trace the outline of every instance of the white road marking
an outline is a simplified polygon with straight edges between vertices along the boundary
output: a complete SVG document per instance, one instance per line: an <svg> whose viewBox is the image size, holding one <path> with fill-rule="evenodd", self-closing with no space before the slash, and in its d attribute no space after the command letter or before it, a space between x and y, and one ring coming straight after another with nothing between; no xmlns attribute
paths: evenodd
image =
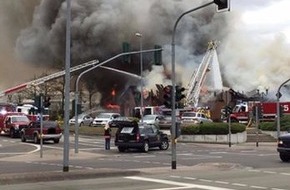
<svg viewBox="0 0 290 190"><path fill-rule="evenodd" d="M266 187L256 186L250 186L251 188L260 189L268 189Z"/></svg>
<svg viewBox="0 0 290 190"><path fill-rule="evenodd" d="M11 153L8 152L4 153L0 153L0 155L18 155L27 154L31 154L40 150L40 145L31 144L25 143L21 143L24 144L32 146L35 146L36 148L36 149L29 152L9 152Z"/></svg>
<svg viewBox="0 0 290 190"><path fill-rule="evenodd" d="M138 156L133 156L136 158L147 158L156 157L156 155L142 155Z"/></svg>
<svg viewBox="0 0 290 190"><path fill-rule="evenodd" d="M232 185L243 187L244 187L248 186L246 184L236 183L232 183Z"/></svg>
<svg viewBox="0 0 290 190"><path fill-rule="evenodd" d="M178 182L167 180L158 179L148 178L136 176L128 176L130 177L125 177L125 178L134 180L145 181L158 183L170 185L179 186L185 188L183 189L190 188L196 188L210 190L232 190L234 189L224 188L216 187L212 186L202 185L187 183ZM157 190L168 190L168 188L160 188L158 189L154 189ZM170 189L172 189L171 187Z"/></svg>

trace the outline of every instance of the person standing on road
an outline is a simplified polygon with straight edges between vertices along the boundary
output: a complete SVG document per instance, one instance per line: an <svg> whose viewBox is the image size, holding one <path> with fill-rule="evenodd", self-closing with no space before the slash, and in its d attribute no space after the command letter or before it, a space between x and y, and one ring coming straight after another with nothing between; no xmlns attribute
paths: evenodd
<svg viewBox="0 0 290 190"><path fill-rule="evenodd" d="M106 150L110 150L110 146L111 136L111 129L109 125L109 123L106 123L106 124L104 128L104 132L105 144L105 148Z"/></svg>

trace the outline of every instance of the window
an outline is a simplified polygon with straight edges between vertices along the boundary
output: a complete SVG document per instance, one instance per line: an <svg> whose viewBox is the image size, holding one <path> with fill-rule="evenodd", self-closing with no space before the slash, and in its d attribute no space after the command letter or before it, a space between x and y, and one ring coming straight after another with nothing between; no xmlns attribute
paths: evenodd
<svg viewBox="0 0 290 190"><path fill-rule="evenodd" d="M132 127L124 127L121 131L120 133L126 133L124 134L132 133L132 132L134 128Z"/></svg>

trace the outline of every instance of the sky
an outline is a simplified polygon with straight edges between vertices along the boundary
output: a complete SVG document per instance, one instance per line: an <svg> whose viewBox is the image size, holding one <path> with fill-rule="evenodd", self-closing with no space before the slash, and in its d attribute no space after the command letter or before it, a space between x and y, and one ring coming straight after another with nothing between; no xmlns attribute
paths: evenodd
<svg viewBox="0 0 290 190"><path fill-rule="evenodd" d="M233 82L231 84L234 89L241 91L252 88L252 89L256 88L264 92L268 89L273 99L278 88L278 86L288 79L289 79L289 73L290 57L288 53L290 46L290 19L289 15L290 1L286 0L231 0L231 14L237 13L240 14L240 20L233 23L235 29L233 31L234 34L229 38L228 47L223 50L230 54L240 58L238 62L234 57L226 56L227 60L236 62L235 66L231 65L226 66L224 70L235 70L243 75L237 78L229 76L227 78ZM282 98L289 100L289 90L286 90ZM242 83L237 81L246 81ZM285 90L283 87L281 91Z"/></svg>
<svg viewBox="0 0 290 190"><path fill-rule="evenodd" d="M218 14L225 14L228 21L231 25L231 29L227 35L227 39L221 42L218 50L221 69L224 78L229 86L238 91L248 91L258 88L262 91L268 88L273 95L280 84L289 78L290 68L288 66L290 62L290 57L288 54L290 43L290 18L289 16L290 0L231 0L231 11ZM29 43L35 42L33 38L28 38L19 31L29 27L32 18L38 16L32 10L32 6L37 4L38 0L0 0L0 24L7 27L0 27L0 55L2 58L0 65L0 91L28 81L47 70L42 64L41 66L30 65L18 60L14 53L17 40L21 39L25 41L26 38ZM190 33L181 38L183 44L187 45L187 40L190 40ZM147 24L146 17L140 19L138 25ZM125 1L131 6L139 6L135 1ZM177 11L169 3L164 6L167 9ZM138 11L145 11L149 3L146 2L154 2L154 0L144 2L140 1L145 4L144 9ZM109 19L117 17L119 15L112 15L109 17L104 14L102 16ZM192 4L192 1L184 0L179 3ZM39 39L43 39L42 43L45 43L46 32ZM18 17L11 18L6 15L18 14ZM188 75L181 76L183 81L188 80ZM106 0L106 2L116 2L116 0ZM184 5L183 10L191 8ZM152 79L153 72L147 77ZM209 30L206 27L201 30ZM19 20L19 17L26 20ZM28 50L30 48L25 48L24 51ZM186 22L195 20L187 20L187 16ZM184 26L181 22L180 27ZM109 44L114 41L108 41ZM15 28L15 24L19 25ZM33 35L29 33L29 37ZM192 72L192 68L188 71ZM10 73L18 73L16 75ZM83 0L76 0L80 2ZM26 12L23 10L30 10ZM95 2L91 0L89 2Z"/></svg>
<svg viewBox="0 0 290 190"><path fill-rule="evenodd" d="M286 0L246 0L240 1L236 0L232 0L232 10L239 9L243 10L242 21L246 24L248 32L252 35L256 35L266 39L269 38L275 38L276 35L284 34L288 43L290 43L290 17L285 15L289 15L290 1ZM250 5L248 10L246 5ZM263 6L264 3L268 6Z"/></svg>

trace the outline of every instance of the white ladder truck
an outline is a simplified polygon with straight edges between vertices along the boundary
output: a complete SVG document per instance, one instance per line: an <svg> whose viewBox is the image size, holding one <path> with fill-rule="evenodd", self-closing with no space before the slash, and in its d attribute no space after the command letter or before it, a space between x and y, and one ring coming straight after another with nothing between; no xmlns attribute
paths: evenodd
<svg viewBox="0 0 290 190"><path fill-rule="evenodd" d="M203 58L201 63L196 71L195 70L188 85L188 90L186 95L186 99L185 101L188 106L191 106L197 108L199 103L200 97L200 93L204 84L208 71L209 73L210 70L214 78L213 82L214 84L213 85L215 89L222 90L222 85L221 74L219 69L219 65L217 57L216 49L217 45L215 42L211 41L208 46L207 52Z"/></svg>
<svg viewBox="0 0 290 190"><path fill-rule="evenodd" d="M62 76L65 74L65 69L64 71L60 71L50 75L28 82L21 84L11 88L7 89L3 91L0 91L0 98L7 95L21 91L26 89L32 86L36 86L44 83L48 81ZM72 72L91 66L93 66L99 63L99 61L97 60L93 60L70 68L70 72Z"/></svg>

